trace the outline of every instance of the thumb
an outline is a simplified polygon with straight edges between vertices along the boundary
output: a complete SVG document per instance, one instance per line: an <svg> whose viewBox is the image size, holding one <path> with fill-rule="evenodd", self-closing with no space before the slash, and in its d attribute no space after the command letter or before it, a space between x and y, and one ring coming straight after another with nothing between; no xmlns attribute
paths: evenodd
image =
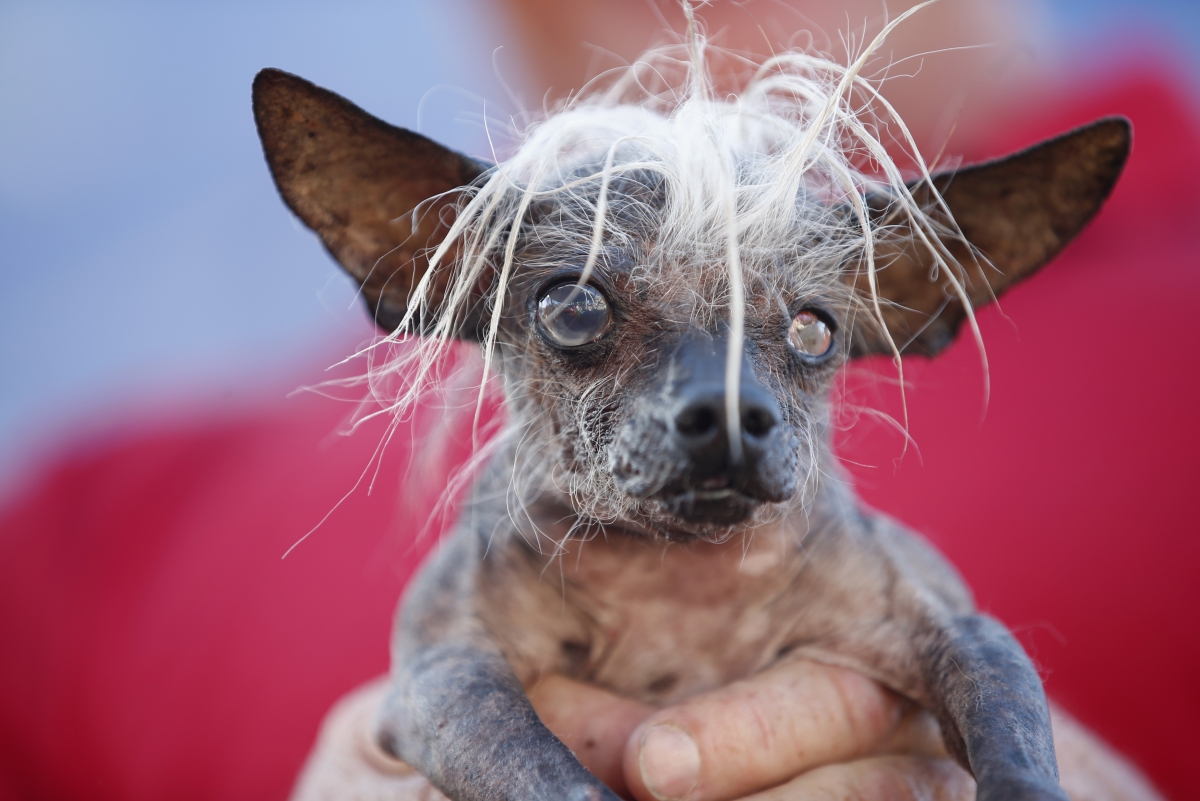
<svg viewBox="0 0 1200 801"><path fill-rule="evenodd" d="M815 766L854 759L870 752L892 734L901 719L905 702L877 683L847 669L797 659L654 714L637 727L625 748L625 779L632 794L642 801L724 801L784 782Z"/></svg>

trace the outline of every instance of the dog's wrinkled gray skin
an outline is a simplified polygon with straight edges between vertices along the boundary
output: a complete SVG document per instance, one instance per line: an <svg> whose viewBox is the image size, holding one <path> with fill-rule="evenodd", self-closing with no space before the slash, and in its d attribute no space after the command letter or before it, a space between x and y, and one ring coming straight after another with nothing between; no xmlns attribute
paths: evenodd
<svg viewBox="0 0 1200 801"><path fill-rule="evenodd" d="M587 520L566 493L547 488L511 515L509 485L525 458L515 442L490 458L451 538L413 581L400 610L393 645L393 690L378 727L384 748L415 767L452 800L615 799L539 721L522 688L553 671L650 703L669 704L799 656L852 667L934 711L950 752L977 778L979 799L1066 799L1058 784L1048 711L1040 680L1024 652L1000 623L979 613L955 571L918 536L856 501L827 445L827 392L844 359L889 351L886 338L856 319L852 299L865 290L865 277L848 277L821 293L789 297L785 280L749 283L740 392L741 442L731 442L723 420L727 322L697 314L689 302L719 293L723 268L693 271L690 282L643 282L632 269L647 250L606 251L591 281L614 309L611 328L595 341L571 348L557 347L538 325L537 303L551 287L579 277L581 256L539 251L537 227L559 224L562 211L549 203L532 210L499 330L498 352L513 420L539 421L525 444L565 475L587 470L611 498L622 498L620 525ZM359 283L379 325L393 329L406 312L408 294L429 265L424 251L444 237L454 190L479 178L487 167L373 118L341 98L286 73L265 69L254 82L254 110L269 165L285 200ZM964 236L996 266L976 269L966 292L980 306L1049 261L1093 216L1113 187L1129 152L1131 130L1125 120L1107 119L997 162L935 179ZM906 352L934 355L952 341L967 312L913 251L894 246L878 279L887 329ZM788 344L788 326L803 309L813 310L834 331L831 351L821 358L805 357ZM613 212L654 209L659 187L629 177L613 185ZM391 223L436 195L438 207L416 228ZM553 565L537 543L552 540L564 544ZM463 335L480 337L477 311L464 321ZM961 243L946 241L964 264L972 259ZM598 496L589 511L610 511Z"/></svg>

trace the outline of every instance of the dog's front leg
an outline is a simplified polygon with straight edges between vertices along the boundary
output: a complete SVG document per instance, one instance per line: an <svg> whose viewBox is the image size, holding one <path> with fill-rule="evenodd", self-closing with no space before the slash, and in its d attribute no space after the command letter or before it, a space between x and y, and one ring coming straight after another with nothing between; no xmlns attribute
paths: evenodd
<svg viewBox="0 0 1200 801"><path fill-rule="evenodd" d="M528 624L534 612L518 574L523 562L506 559L508 549L466 526L451 536L411 582L400 608L394 633L390 692L378 719L379 745L416 769L453 801L617 801L617 797L579 763L570 750L547 729L534 711L497 631L512 629L514 617ZM470 519L497 520L496 510L477 509Z"/></svg>
<svg viewBox="0 0 1200 801"><path fill-rule="evenodd" d="M925 671L947 747L974 774L978 784L978 801L1069 801L1059 782L1048 707L1039 676L1024 652L1002 623L983 615L962 615L939 627L927 640Z"/></svg>
<svg viewBox="0 0 1200 801"><path fill-rule="evenodd" d="M392 688L379 720L379 734L382 747L418 770L453 801L617 801L617 796L601 784L541 722L507 660L501 654L480 648L478 644L448 642L428 646L405 661L393 674Z"/></svg>

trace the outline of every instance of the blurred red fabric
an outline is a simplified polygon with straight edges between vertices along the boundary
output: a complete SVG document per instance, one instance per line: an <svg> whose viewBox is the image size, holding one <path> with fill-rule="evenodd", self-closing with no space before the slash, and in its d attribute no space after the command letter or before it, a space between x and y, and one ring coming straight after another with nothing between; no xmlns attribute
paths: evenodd
<svg viewBox="0 0 1200 801"><path fill-rule="evenodd" d="M362 487L338 504L368 464L383 430L371 427L325 448L346 407L307 395L228 420L144 431L99 448L65 452L0 513L0 799L284 799L325 711L341 693L386 670L390 617L404 582L437 534L416 542L432 499L402 505L400 487L410 456L405 435L394 437L370 496ZM961 567L985 608L1014 627L1043 670L1049 693L1143 767L1170 797L1200 797L1200 776L1192 768L1200 748L1200 539L1193 506L1200 441L1200 371L1191 316L1200 305L1200 273L1188 190L1200 185L1200 125L1185 94L1148 72L1004 124L990 152L999 154L1105 114L1126 113L1135 123L1135 149L1127 173L1100 218L1052 267L1003 299L1003 311L981 315L992 383L986 417L978 350L968 338L935 363L908 362L910 430L916 442L903 455L900 438L867 421L846 432L842 446L866 500L923 531ZM897 411L895 391L852 378L850 397ZM284 560L283 552L332 510L324 525Z"/></svg>

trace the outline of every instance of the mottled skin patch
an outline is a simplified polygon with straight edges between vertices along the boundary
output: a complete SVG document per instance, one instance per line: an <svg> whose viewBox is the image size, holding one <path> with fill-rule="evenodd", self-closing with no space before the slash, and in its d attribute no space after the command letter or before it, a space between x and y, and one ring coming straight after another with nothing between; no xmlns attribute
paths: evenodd
<svg viewBox="0 0 1200 801"><path fill-rule="evenodd" d="M613 215L624 220L622 241L606 242L591 283L612 306L613 326L597 341L571 349L556 346L535 324L535 304L549 286L578 278L587 254L563 247L556 233L583 220L579 209L538 201L525 220L499 329L498 362L507 384L508 436L484 469L454 531L410 584L395 625L391 695L379 719L379 742L456 801L615 799L540 722L523 690L548 673L561 673L652 704L668 704L746 677L781 661L803 657L858 669L935 712L950 752L977 778L979 799L1062 799L1042 684L1029 660L1002 624L978 613L956 572L917 535L857 502L827 444L828 389L845 358L890 350L879 328L869 324L863 273L852 264L816 273L789 269L805 246L802 236L773 249L742 253L747 301L739 403L756 404L774 421L761 441L748 441L741 461L680 439L680 409L704 394L724 371L729 289L721 252L663 252L653 225L664 191L651 177L629 174L612 186ZM484 168L416 135L386 125L332 94L279 71L263 71L255 85L255 112L271 169L284 198L362 284L375 319L398 320L427 263L414 247L436 245L439 228L391 225L424 198L456 191ZM1092 217L1114 184L1130 148L1128 123L1109 119L1001 161L959 172L943 195L970 240L995 266L980 267L955 239L945 245L962 256L966 296L979 306L1043 265ZM894 341L931 355L950 342L967 313L902 236L879 245L884 321ZM809 359L788 346L788 325L802 309L816 310L835 332L829 356ZM464 319L464 337L478 337L487 288Z"/></svg>

